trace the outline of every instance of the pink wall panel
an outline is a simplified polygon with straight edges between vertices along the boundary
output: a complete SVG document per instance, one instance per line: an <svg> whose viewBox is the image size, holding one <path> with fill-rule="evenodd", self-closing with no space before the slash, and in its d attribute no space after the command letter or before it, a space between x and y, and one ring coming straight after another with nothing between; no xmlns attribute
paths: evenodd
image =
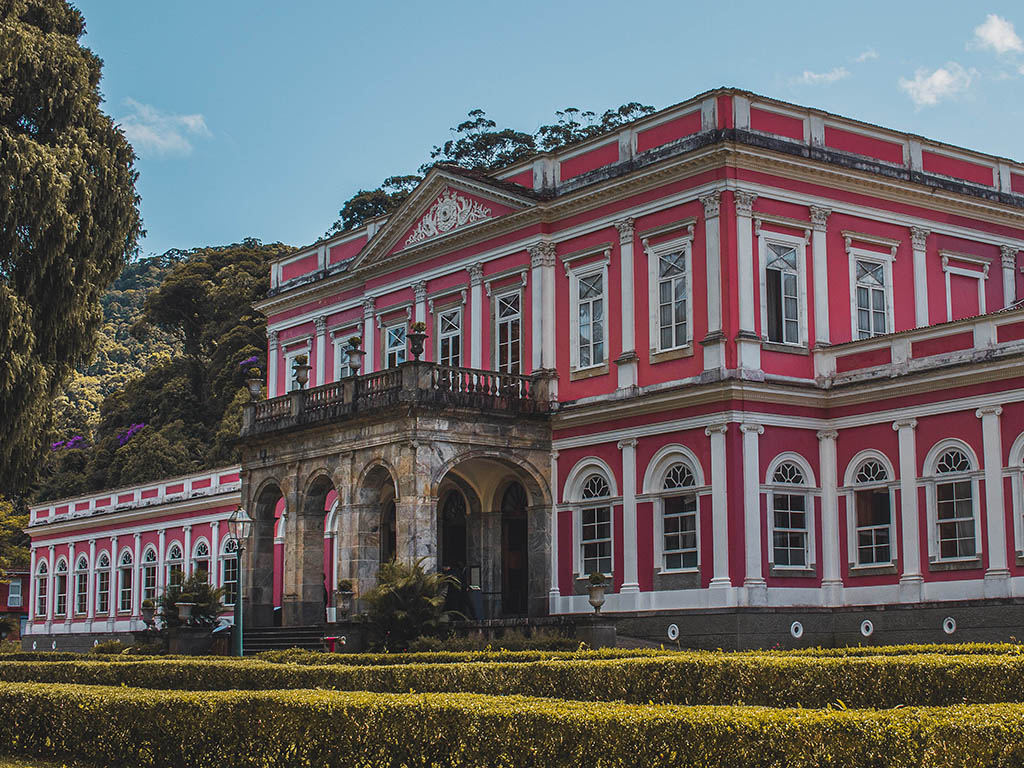
<svg viewBox="0 0 1024 768"><path fill-rule="evenodd" d="M803 119L793 117L751 106L750 113L750 126L754 130L775 134L799 141L803 141L804 137Z"/></svg>
<svg viewBox="0 0 1024 768"><path fill-rule="evenodd" d="M978 290L979 281L975 278L952 274L950 278L951 319L956 320L969 317L974 317L980 313Z"/></svg>
<svg viewBox="0 0 1024 768"><path fill-rule="evenodd" d="M573 569L574 554L573 549L573 514L571 510L559 510L558 515L558 582L562 596L571 596L574 592Z"/></svg>
<svg viewBox="0 0 1024 768"><path fill-rule="evenodd" d="M353 240L335 245L329 248L328 263L333 264L348 260L358 254L366 244L368 242L364 236Z"/></svg>
<svg viewBox="0 0 1024 768"><path fill-rule="evenodd" d="M960 333L948 335L916 342L911 345L911 357L920 358L971 348L974 343L974 335L972 330Z"/></svg>
<svg viewBox="0 0 1024 768"><path fill-rule="evenodd" d="M532 189L534 184L533 179L533 172L532 168L523 171L505 179L505 181L519 185L528 188Z"/></svg>
<svg viewBox="0 0 1024 768"><path fill-rule="evenodd" d="M660 146L677 139L700 132L701 126L701 111L698 110L639 132L637 136L637 151L642 152Z"/></svg>
<svg viewBox="0 0 1024 768"><path fill-rule="evenodd" d="M887 347L883 348L853 353L836 357L836 369L839 373L891 363L891 350Z"/></svg>
<svg viewBox="0 0 1024 768"><path fill-rule="evenodd" d="M612 141L596 148L562 161L560 165L560 178L563 182L583 173L617 162L619 157L618 141Z"/></svg>
<svg viewBox="0 0 1024 768"><path fill-rule="evenodd" d="M1017 322L999 326L997 330L997 340L1001 343L1014 340L1024 339L1024 322Z"/></svg>
<svg viewBox="0 0 1024 768"><path fill-rule="evenodd" d="M874 158L896 164L904 163L902 144L888 141L828 125L825 128L825 146L843 151L850 152Z"/></svg>
<svg viewBox="0 0 1024 768"><path fill-rule="evenodd" d="M988 186L993 186L993 168L957 158L924 150L922 150L922 166L924 171L952 177Z"/></svg>
<svg viewBox="0 0 1024 768"><path fill-rule="evenodd" d="M1011 190L1015 193L1020 194L1024 194L1024 174L1011 173L1010 179L1011 185Z"/></svg>
<svg viewBox="0 0 1024 768"><path fill-rule="evenodd" d="M654 561L654 538L655 534L654 513L654 505L650 502L637 503L637 546L638 580L641 591L651 591L653 587L653 572L656 565Z"/></svg>
<svg viewBox="0 0 1024 768"><path fill-rule="evenodd" d="M282 266L281 275L283 280L289 280L299 276L307 274L316 270L318 266L318 255L314 253L308 256L289 263Z"/></svg>

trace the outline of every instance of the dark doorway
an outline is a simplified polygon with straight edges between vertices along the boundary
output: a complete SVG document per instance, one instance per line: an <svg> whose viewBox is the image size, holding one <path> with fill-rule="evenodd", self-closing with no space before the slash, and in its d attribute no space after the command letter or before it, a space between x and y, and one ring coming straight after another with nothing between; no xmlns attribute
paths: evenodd
<svg viewBox="0 0 1024 768"><path fill-rule="evenodd" d="M524 488L518 483L512 483L506 490L502 498L501 508L502 530L502 611L505 616L526 615L528 608L528 545L527 498Z"/></svg>
<svg viewBox="0 0 1024 768"><path fill-rule="evenodd" d="M383 505L379 535L380 547L380 564L387 563L395 559L397 546L396 523L396 504L394 500L390 500Z"/></svg>
<svg viewBox="0 0 1024 768"><path fill-rule="evenodd" d="M452 490L445 496L441 510L441 523L442 527L441 546L441 571L450 571L458 574L467 564L467 509L465 499L459 491Z"/></svg>

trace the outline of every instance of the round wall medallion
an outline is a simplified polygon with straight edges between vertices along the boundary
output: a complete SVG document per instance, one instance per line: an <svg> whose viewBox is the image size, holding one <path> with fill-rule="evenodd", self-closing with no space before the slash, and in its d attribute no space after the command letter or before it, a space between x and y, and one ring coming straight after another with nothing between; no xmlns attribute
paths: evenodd
<svg viewBox="0 0 1024 768"><path fill-rule="evenodd" d="M53 640L51 646L52 650L56 650L57 648L57 644L55 640Z"/></svg>
<svg viewBox="0 0 1024 768"><path fill-rule="evenodd" d="M668 626L667 630L667 634L668 638L672 641L676 641L679 636L679 629L677 625L673 623Z"/></svg>
<svg viewBox="0 0 1024 768"><path fill-rule="evenodd" d="M861 634L865 637L869 637L873 634L874 628L873 623L869 620L864 620L860 626L860 630Z"/></svg>
<svg viewBox="0 0 1024 768"><path fill-rule="evenodd" d="M794 621L790 627L790 633L794 638L798 639L802 637L804 630L802 623L798 621Z"/></svg>
<svg viewBox="0 0 1024 768"><path fill-rule="evenodd" d="M37 641L33 641L32 644L32 650L37 650Z"/></svg>
<svg viewBox="0 0 1024 768"><path fill-rule="evenodd" d="M957 624L956 620L952 617L946 617L942 623L942 628L945 634L950 635L954 634L957 628Z"/></svg>

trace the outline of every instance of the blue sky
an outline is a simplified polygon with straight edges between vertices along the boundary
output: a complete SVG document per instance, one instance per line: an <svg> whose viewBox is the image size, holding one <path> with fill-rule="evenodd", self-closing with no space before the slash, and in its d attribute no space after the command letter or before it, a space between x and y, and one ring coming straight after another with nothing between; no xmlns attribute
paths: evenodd
<svg viewBox="0 0 1024 768"><path fill-rule="evenodd" d="M341 204L359 188L373 188L386 176L414 171L470 109L481 107L500 124L533 131L567 105L599 112L633 100L662 108L713 87L729 85L987 152L1024 160L1020 128L1024 114L1024 7L1020 3L912 2L699 2L640 0L629 2L384 2L213 0L157 3L134 0L77 0L89 28L84 42L106 61L102 85L106 110L120 122L138 150L143 217L148 234L141 247L144 253L233 242L249 236L301 246L318 238L336 218Z"/></svg>

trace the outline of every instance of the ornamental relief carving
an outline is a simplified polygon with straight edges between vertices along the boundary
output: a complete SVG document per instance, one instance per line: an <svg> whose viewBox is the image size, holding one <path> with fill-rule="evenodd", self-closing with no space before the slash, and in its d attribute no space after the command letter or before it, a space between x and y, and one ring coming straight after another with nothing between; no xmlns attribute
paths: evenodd
<svg viewBox="0 0 1024 768"><path fill-rule="evenodd" d="M430 238L445 234L457 228L490 218L493 212L479 202L471 200L450 189L446 189L416 226L406 241L406 247Z"/></svg>

